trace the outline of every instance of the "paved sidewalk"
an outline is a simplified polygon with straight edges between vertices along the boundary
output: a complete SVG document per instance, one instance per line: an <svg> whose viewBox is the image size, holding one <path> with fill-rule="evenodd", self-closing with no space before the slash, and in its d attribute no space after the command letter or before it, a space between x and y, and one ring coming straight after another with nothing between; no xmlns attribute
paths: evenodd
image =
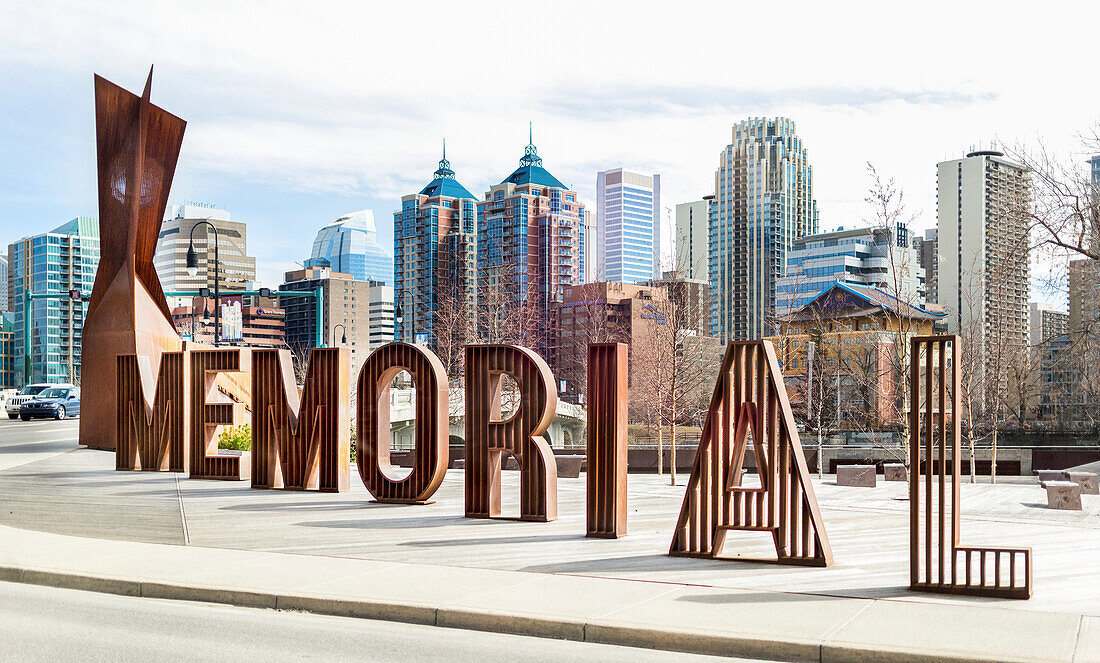
<svg viewBox="0 0 1100 663"><path fill-rule="evenodd" d="M888 599L860 599L782 592L750 591L656 582L368 560L91 539L0 527L0 579L134 596L205 601L264 608L292 610L708 654L806 661L1100 661L1100 618L997 607L951 605Z"/></svg>

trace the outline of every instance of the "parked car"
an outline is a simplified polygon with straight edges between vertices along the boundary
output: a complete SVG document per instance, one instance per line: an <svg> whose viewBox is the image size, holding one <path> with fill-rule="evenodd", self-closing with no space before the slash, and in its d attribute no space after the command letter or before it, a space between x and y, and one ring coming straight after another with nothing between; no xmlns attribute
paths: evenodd
<svg viewBox="0 0 1100 663"><path fill-rule="evenodd" d="M7 399L5 406L5 410L10 419L17 419L20 415L20 408L23 403L35 397L43 391L47 389L58 387L76 387L69 383L52 384L48 383L34 383L25 386L18 394Z"/></svg>
<svg viewBox="0 0 1100 663"><path fill-rule="evenodd" d="M80 397L79 388L71 386L51 386L20 405L19 415L21 420L27 421L33 418L53 418L62 420L70 416L79 416L80 404Z"/></svg>

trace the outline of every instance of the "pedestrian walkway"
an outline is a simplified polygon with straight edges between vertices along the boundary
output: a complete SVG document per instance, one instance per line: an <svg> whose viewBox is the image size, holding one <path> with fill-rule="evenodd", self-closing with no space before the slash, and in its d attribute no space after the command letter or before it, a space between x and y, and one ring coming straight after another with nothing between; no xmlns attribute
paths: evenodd
<svg viewBox="0 0 1100 663"><path fill-rule="evenodd" d="M672 558L665 554L684 488L652 475L630 475L630 535L619 541L583 537L584 479L559 480L560 519L552 524L464 519L462 472L450 472L434 504L426 506L374 504L358 481L344 494L253 490L245 483L188 480L170 473L114 472L112 454L78 449L0 470L0 579L151 597L200 600L701 653L794 660L1100 661L1100 524L1095 503L1079 514L1040 509L1041 489L1033 482L964 486L963 538L972 543L1035 546L1035 596L1030 602L918 594L907 590L907 506L904 484L881 484L875 489L841 488L829 478L815 482L837 562L827 570L735 561ZM732 543L732 554L764 555L771 551L770 540L747 538ZM504 503L517 495L516 472L504 473Z"/></svg>

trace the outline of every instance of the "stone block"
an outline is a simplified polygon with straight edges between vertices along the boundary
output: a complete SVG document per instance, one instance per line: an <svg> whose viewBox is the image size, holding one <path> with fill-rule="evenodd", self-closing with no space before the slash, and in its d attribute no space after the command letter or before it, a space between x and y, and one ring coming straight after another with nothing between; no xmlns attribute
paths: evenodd
<svg viewBox="0 0 1100 663"><path fill-rule="evenodd" d="M841 465L837 467L837 485L841 486L858 487L875 487L877 478L876 473L876 469L874 465Z"/></svg>
<svg viewBox="0 0 1100 663"><path fill-rule="evenodd" d="M884 464L884 481L896 481L903 482L908 480L908 476L906 468L904 464Z"/></svg>
<svg viewBox="0 0 1100 663"><path fill-rule="evenodd" d="M1081 494L1091 494L1093 495L1100 494L1100 482L1098 482L1098 475L1094 473L1084 472L1074 472L1066 471L1065 476L1068 481L1078 484L1081 490Z"/></svg>
<svg viewBox="0 0 1100 663"><path fill-rule="evenodd" d="M511 471L518 471L520 468L518 461L514 457L510 455L505 455L502 464L502 470Z"/></svg>
<svg viewBox="0 0 1100 663"><path fill-rule="evenodd" d="M1047 481L1042 484L1047 493L1048 504L1048 508L1063 510L1082 510L1081 491L1081 487L1076 483L1069 481Z"/></svg>
<svg viewBox="0 0 1100 663"><path fill-rule="evenodd" d="M586 457L582 455L555 455L557 466L557 473L559 478L579 478L581 471L582 464Z"/></svg>
<svg viewBox="0 0 1100 663"><path fill-rule="evenodd" d="M1038 480L1040 484L1052 481L1060 481L1065 479L1065 472L1062 470L1037 470Z"/></svg>

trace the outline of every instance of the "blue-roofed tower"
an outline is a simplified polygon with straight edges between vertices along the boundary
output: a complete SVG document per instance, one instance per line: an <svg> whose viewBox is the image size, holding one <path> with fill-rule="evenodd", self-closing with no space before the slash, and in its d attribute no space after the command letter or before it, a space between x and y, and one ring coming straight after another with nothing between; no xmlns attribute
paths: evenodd
<svg viewBox="0 0 1100 663"><path fill-rule="evenodd" d="M443 154L431 181L417 193L403 196L400 210L394 213L395 300L399 315L395 315L395 335L397 340L427 344L439 351L443 344L465 343L465 331L474 319L476 300L476 197L458 182L447 158L444 143Z"/></svg>
<svg viewBox="0 0 1100 663"><path fill-rule="evenodd" d="M584 206L578 199L578 195L546 170L531 137L517 168L499 184L492 186L478 205L478 291L501 289L509 294L513 305L526 301L536 307L537 317L546 328L536 330L542 352L550 349L544 345L551 336L548 326L555 305L563 300L566 287L583 282L584 239L583 234ZM499 314L505 317L510 312L503 310Z"/></svg>

